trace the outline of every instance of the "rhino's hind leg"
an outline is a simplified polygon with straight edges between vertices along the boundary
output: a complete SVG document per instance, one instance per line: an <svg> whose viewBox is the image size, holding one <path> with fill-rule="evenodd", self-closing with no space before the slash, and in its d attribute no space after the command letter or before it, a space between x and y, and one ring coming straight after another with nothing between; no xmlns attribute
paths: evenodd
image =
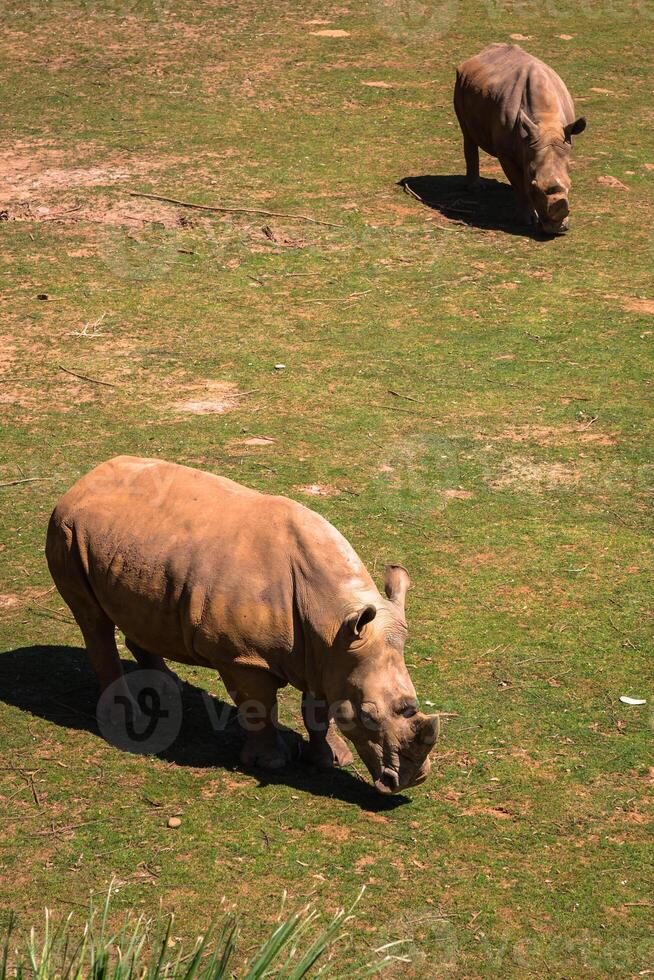
<svg viewBox="0 0 654 980"><path fill-rule="evenodd" d="M309 737L309 743L303 753L304 760L323 769L328 769L348 766L353 760L353 756L347 744L337 732L334 722L330 720L326 702L315 698L310 693L304 692L302 700L302 712L304 721Z"/></svg>
<svg viewBox="0 0 654 980"><path fill-rule="evenodd" d="M87 596L84 590L77 589L74 584L57 582L57 586L62 596L70 608L82 632L87 654L100 685L101 693L97 708L97 716L102 728L103 724L111 728L124 726L126 706L131 705L133 715L137 714L139 710L132 697L124 676L115 637L115 625L106 615L90 592Z"/></svg>
<svg viewBox="0 0 654 980"><path fill-rule="evenodd" d="M125 644L136 660L139 666L143 670L149 670L158 671L174 679L176 683L181 684L179 677L169 668L166 662L161 656L150 653L140 646L134 641L125 636Z"/></svg>
<svg viewBox="0 0 654 980"><path fill-rule="evenodd" d="M464 132L464 153L466 165L466 182L469 190L478 190L481 186L479 170L480 166L479 153L479 148L476 142L473 140Z"/></svg>

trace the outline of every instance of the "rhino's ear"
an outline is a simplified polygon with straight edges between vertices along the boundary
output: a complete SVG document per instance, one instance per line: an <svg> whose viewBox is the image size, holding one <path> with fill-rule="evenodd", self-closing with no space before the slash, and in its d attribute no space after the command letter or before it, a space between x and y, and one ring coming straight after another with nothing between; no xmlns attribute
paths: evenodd
<svg viewBox="0 0 654 980"><path fill-rule="evenodd" d="M349 616L346 621L346 625L355 636L360 636L364 627L376 617L377 610L374 605L369 604Z"/></svg>
<svg viewBox="0 0 654 980"><path fill-rule="evenodd" d="M518 115L518 119L522 136L531 142L537 141L539 134L538 126L525 111L521 109Z"/></svg>
<svg viewBox="0 0 654 980"><path fill-rule="evenodd" d="M398 564L389 564L386 569L384 587L387 598L394 603L404 612L406 591L410 588L410 577L405 567Z"/></svg>
<svg viewBox="0 0 654 980"><path fill-rule="evenodd" d="M565 137L567 141L571 140L572 135L579 135L586 129L587 123L585 117L580 117L572 123L565 126L564 131Z"/></svg>

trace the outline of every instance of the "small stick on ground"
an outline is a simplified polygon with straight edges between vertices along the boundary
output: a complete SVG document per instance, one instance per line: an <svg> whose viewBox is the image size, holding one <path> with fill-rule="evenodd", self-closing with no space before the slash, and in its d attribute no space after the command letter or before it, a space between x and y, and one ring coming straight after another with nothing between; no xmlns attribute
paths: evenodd
<svg viewBox="0 0 654 980"><path fill-rule="evenodd" d="M402 183L402 186L405 193L417 200L421 203L425 204L426 202L406 183Z"/></svg>
<svg viewBox="0 0 654 980"><path fill-rule="evenodd" d="M43 221L55 220L61 217L72 213L80 210L83 205L80 204L68 209L57 213L43 216L37 219Z"/></svg>
<svg viewBox="0 0 654 980"><path fill-rule="evenodd" d="M53 479L50 477L45 477L43 478L27 478L11 481L6 482L0 484L0 489L6 488L28 483L34 482L38 482L47 481Z"/></svg>
<svg viewBox="0 0 654 980"><path fill-rule="evenodd" d="M130 195L172 204L191 209L217 213L232 213L253 214L299 220L330 227L344 227L341 225L304 215L276 212L262 209L238 207L229 207L202 205L144 192L129 191Z"/></svg>
<svg viewBox="0 0 654 980"><path fill-rule="evenodd" d="M397 391L392 389L388 389L389 394L393 395L394 397L401 398L414 402L418 402L419 400L409 395L403 394Z"/></svg>
<svg viewBox="0 0 654 980"><path fill-rule="evenodd" d="M115 384L98 379L95 379L68 369L62 365L58 365L60 370L79 379L92 383L110 387L119 387Z"/></svg>

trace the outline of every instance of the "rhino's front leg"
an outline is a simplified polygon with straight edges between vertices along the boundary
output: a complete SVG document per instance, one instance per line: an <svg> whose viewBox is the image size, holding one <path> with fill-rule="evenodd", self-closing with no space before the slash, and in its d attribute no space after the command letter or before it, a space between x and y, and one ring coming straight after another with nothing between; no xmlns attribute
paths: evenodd
<svg viewBox="0 0 654 980"><path fill-rule="evenodd" d="M353 756L346 743L337 732L334 722L330 720L326 701L314 698L310 693L304 692L302 700L302 712L304 721L309 737L309 744L305 749L303 755L305 761L324 769L347 766L353 761Z"/></svg>
<svg viewBox="0 0 654 980"><path fill-rule="evenodd" d="M272 674L262 669L252 668L242 668L235 671L228 676L223 675L224 683L238 708L239 721L246 734L246 740L240 754L240 761L244 766L275 770L285 767L294 757L293 749L281 736L277 721L278 712L277 695L280 683Z"/></svg>
<svg viewBox="0 0 654 980"><path fill-rule="evenodd" d="M528 226L535 226L538 222L538 217L525 186L526 177L522 167L514 161L506 157L499 157L500 163L515 192L516 197L519 220Z"/></svg>

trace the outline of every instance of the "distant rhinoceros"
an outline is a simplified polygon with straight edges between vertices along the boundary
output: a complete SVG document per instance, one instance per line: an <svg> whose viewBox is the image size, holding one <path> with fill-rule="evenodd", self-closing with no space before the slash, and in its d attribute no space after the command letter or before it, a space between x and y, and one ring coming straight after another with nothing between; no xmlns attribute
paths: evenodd
<svg viewBox="0 0 654 980"><path fill-rule="evenodd" d="M167 671L164 659L217 669L241 714L259 704L262 722L248 733L241 757L245 764L277 769L289 762L289 751L275 724L278 689L289 683L303 692L303 714L309 737L307 757L322 767L347 765L353 757L334 727L333 720L354 744L381 793L393 793L425 780L430 768L429 753L438 736L438 717L422 714L402 655L407 631L404 608L409 576L401 565L388 566L383 598L365 567L345 538L325 519L291 499L263 494L221 477L159 460L122 456L103 463L83 477L58 501L48 528L46 553L51 575L83 633L88 655L104 690L118 691L122 705L129 696L115 641L115 625L125 634L127 645L143 668Z"/></svg>
<svg viewBox="0 0 654 980"><path fill-rule="evenodd" d="M463 135L468 184L473 187L479 184L479 147L498 159L516 194L521 215L528 224L537 224L539 220L544 231L551 234L561 234L568 230L569 218L568 196L571 186L569 167L572 136L584 131L587 121L582 117L576 119L573 101L563 81L553 69L516 45L492 44L457 67L454 95L454 105Z"/></svg>

